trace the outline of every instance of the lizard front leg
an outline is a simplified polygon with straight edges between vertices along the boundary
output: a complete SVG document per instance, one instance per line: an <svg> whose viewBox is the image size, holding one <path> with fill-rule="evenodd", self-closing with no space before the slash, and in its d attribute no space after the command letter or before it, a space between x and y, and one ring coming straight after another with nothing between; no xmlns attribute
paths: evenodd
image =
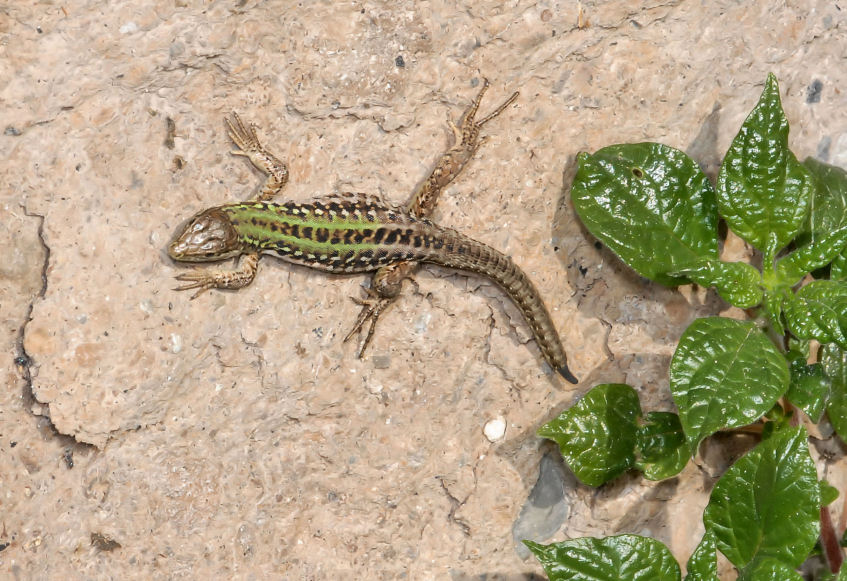
<svg viewBox="0 0 847 581"><path fill-rule="evenodd" d="M184 281L189 283L173 289L178 291L198 289L192 296L191 301L207 290L214 288L236 290L249 285L253 280L257 270L259 259L259 253L248 253L241 256L237 269L229 271L225 270L202 270L196 269L175 277L180 281Z"/></svg>
<svg viewBox="0 0 847 581"><path fill-rule="evenodd" d="M231 151L232 155L246 156L255 167L268 176L259 194L255 197L255 201L268 201L280 192L287 182L289 173L286 164L277 158L262 146L257 136L255 124L245 125L237 113L233 112L230 118L225 118L228 134L238 149ZM177 280L189 283L178 287L174 290L186 290L199 289L191 296L192 300L207 290L214 288L236 290L249 285L253 280L257 271L260 253L250 252L241 256L237 269L231 271L221 270L195 270L176 276Z"/></svg>
<svg viewBox="0 0 847 581"><path fill-rule="evenodd" d="M244 125L237 113L233 112L230 118L225 119L229 136L238 147L230 154L247 157L256 168L265 173L268 177L260 193L255 197L255 201L268 201L278 194L287 183L289 174L286 164L277 158L262 146L257 137L254 124Z"/></svg>
<svg viewBox="0 0 847 581"><path fill-rule="evenodd" d="M471 104L461 116L458 127L448 117L448 123L453 133L453 144L439 159L430 175L416 189L408 206L409 213L418 218L428 217L432 214L442 190L458 176L473 156L484 140L479 138L480 129L489 121L497 116L518 97L519 93L515 92L493 112L479 121L474 120L482 98L489 86L488 80L484 79L483 86ZM362 357L374 334L376 323L380 316L400 294L403 280L413 275L419 269L419 262L402 262L379 269L373 276L371 288L366 290L367 298L353 300L363 307L354 325L343 341L348 340L362 329L365 323L370 320L368 330L358 356Z"/></svg>

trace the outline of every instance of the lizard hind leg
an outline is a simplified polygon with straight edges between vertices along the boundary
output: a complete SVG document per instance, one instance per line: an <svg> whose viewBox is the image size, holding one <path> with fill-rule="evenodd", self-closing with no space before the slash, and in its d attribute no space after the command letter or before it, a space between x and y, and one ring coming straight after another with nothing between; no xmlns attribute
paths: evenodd
<svg viewBox="0 0 847 581"><path fill-rule="evenodd" d="M486 78L479 92L460 118L459 123L455 124L448 118L447 122L453 134L453 145L440 157L430 175L416 189L408 206L409 212L417 217L427 217L432 214L442 190L459 175L485 140L479 137L480 131L485 124L496 117L518 98L519 93L515 92L492 112L480 121L475 120L481 101L490 84Z"/></svg>
<svg viewBox="0 0 847 581"><path fill-rule="evenodd" d="M268 176L262 189L255 199L257 201L268 201L278 194L288 181L289 173L286 164L277 158L261 145L256 133L256 128L254 124L245 125L237 113L233 112L230 117L225 118L229 136L238 148L230 153L234 155L244 156L248 158L254 166Z"/></svg>
<svg viewBox="0 0 847 581"><path fill-rule="evenodd" d="M374 275L372 279L371 288L364 289L367 296L363 299L352 297L353 301L362 307L355 323L343 341L346 342L356 334L361 331L366 322L370 321L366 335L358 354L359 358L363 357L365 351L373 337L377 321L381 315L398 297L402 289L402 283L418 266L418 262L402 262L381 268Z"/></svg>
<svg viewBox="0 0 847 581"><path fill-rule="evenodd" d="M480 130L485 124L499 115L511 104L518 98L519 92L515 92L492 112L479 121L475 121L475 117L482 99L489 86L488 80L484 79L483 86L470 106L464 113L460 119L458 127L450 123L456 137L457 143L461 143L465 148L474 151L478 148L480 144L478 140Z"/></svg>
<svg viewBox="0 0 847 581"><path fill-rule="evenodd" d="M518 98L518 92L514 93L491 113L479 121L474 120L481 102L489 86L488 80L484 78L483 85L471 103L461 116L457 126L448 117L448 123L453 133L453 143L437 162L431 173L416 189L407 207L408 213L417 218L427 218L432 214L442 190L458 176L483 142L479 137L480 130L484 124L496 117ZM360 358L372 339L379 316L395 301L401 290L402 280L412 275L418 268L418 262L401 262L381 269L373 276L371 289L366 290L368 296L363 299L352 299L362 307L356 322L343 341L348 341L352 336L361 331L366 322L370 321L367 333L359 353Z"/></svg>

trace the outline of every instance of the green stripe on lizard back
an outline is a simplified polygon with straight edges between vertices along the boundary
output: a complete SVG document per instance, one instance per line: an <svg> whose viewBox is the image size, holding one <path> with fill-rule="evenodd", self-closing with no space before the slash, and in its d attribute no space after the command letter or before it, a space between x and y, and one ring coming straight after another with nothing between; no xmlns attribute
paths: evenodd
<svg viewBox="0 0 847 581"><path fill-rule="evenodd" d="M371 271L381 266L412 257L404 248L410 245L419 247L424 244L415 228L416 220L403 211L387 206L376 198L359 195L354 199L335 197L301 203L275 203L253 202L227 205L219 208L227 214L242 244L260 251L273 254L290 261L334 272L356 272Z"/></svg>

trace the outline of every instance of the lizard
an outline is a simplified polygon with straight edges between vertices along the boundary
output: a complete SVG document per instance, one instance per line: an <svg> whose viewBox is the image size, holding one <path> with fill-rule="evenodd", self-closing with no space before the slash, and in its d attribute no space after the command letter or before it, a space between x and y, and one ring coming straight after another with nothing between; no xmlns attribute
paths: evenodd
<svg viewBox="0 0 847 581"><path fill-rule="evenodd" d="M192 299L211 288L239 290L253 282L262 254L274 255L286 261L331 273L375 273L365 299L353 299L363 307L345 342L371 321L359 354L360 358L371 339L379 316L399 296L403 280L413 274L423 262L486 276L500 286L519 309L528 324L546 362L571 384L579 382L568 367L565 351L539 292L523 271L507 256L450 228L437 225L429 219L442 189L456 178L486 138L479 138L481 128L518 98L517 91L488 116L476 122L477 109L489 85L486 79L478 94L456 125L448 118L454 137L454 143L439 159L429 177L419 185L405 209L391 205L378 196L361 193L332 194L307 201L275 203L271 201L286 185L289 175L287 166L260 144L254 124L245 125L236 112L225 120L229 136L237 148L230 153L245 157L268 178L257 195L248 201L211 207L194 215L178 230L168 248L168 255L176 262L213 262L238 257L236 270L195 270L178 275L177 280L187 283L175 288L179 291L197 289Z"/></svg>

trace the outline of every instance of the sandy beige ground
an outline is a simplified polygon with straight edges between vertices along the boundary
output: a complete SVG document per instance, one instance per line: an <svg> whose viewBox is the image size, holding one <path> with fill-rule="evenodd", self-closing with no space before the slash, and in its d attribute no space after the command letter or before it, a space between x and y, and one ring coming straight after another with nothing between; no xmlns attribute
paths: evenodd
<svg viewBox="0 0 847 581"><path fill-rule="evenodd" d="M691 319L723 309L711 295L667 290L638 279L592 242L574 218L568 191L574 154L617 142L652 140L689 150L712 172L772 70L779 78L795 151L847 166L847 38L844 8L830 2L427 2L157 2L140 8L136 2L12 2L0 7L0 314L5 357L0 409L0 577L18 579L523 579L542 570L516 543L512 532L546 457L559 491L555 510L528 523L539 541L630 531L658 537L685 561L701 533L700 516L715 465L692 465L678 479L654 485L629 476L597 492L578 485L533 432L597 382L626 381L640 390L646 408L671 409L665 371L676 340ZM520 99L485 129L490 137L468 169L447 191L435 219L504 251L526 270L544 294L582 384L564 386L548 374L521 318L499 290L481 279L426 267L383 320L367 358L356 359L356 344L342 342L359 309L351 300L367 277L331 277L266 259L253 286L239 292L210 292L194 301L171 289L180 270L163 251L179 223L205 206L249 197L261 180L242 158L232 157L221 119L232 109L258 124L268 146L290 163L291 181L284 195L298 199L338 191L366 191L402 204L450 141L446 119L461 114L485 75L492 83L484 112L520 89ZM489 443L482 426L501 415L507 423L503 441ZM821 464L821 472L838 485L838 464ZM834 463L843 452L830 444Z"/></svg>

